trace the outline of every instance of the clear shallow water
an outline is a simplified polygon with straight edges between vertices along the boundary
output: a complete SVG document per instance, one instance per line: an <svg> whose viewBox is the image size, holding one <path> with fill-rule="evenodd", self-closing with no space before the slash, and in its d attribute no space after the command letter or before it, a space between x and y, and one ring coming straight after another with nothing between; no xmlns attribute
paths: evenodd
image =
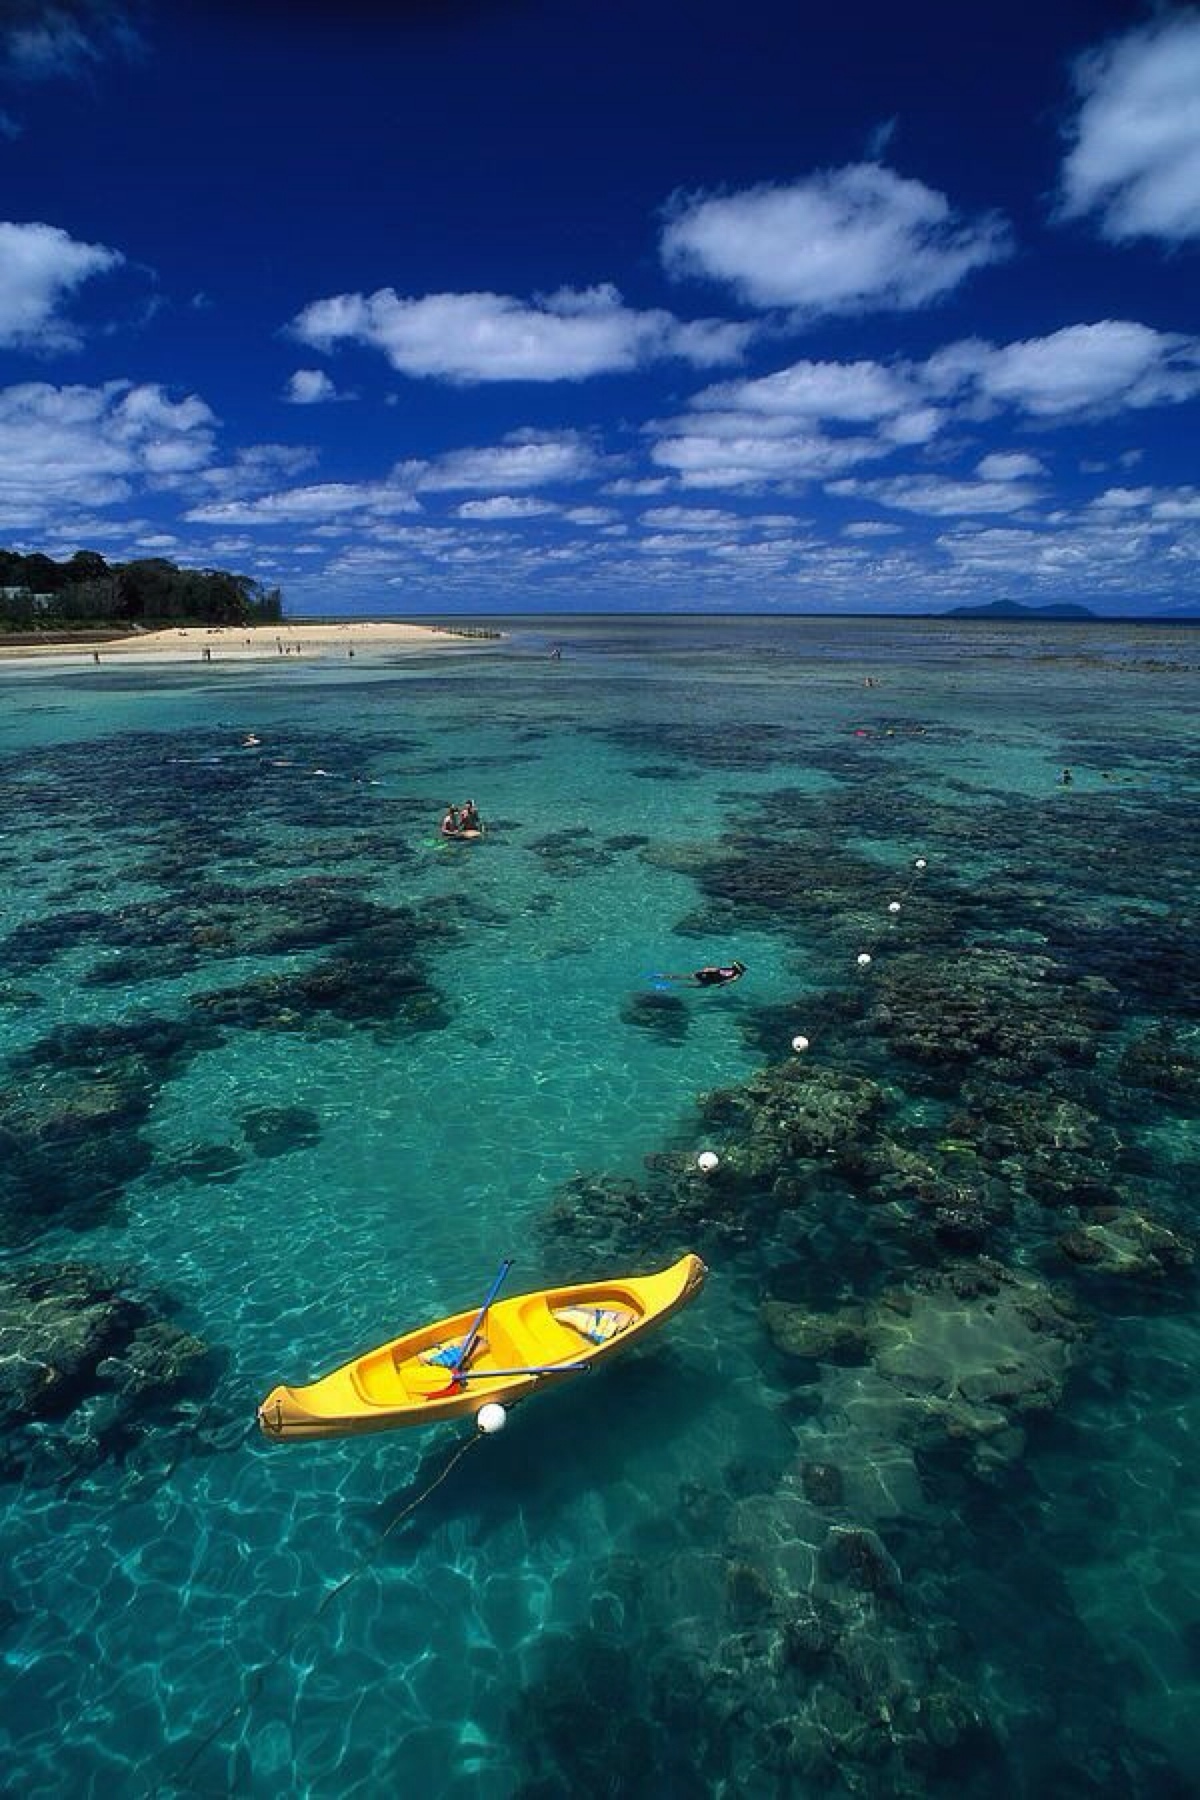
<svg viewBox="0 0 1200 1800"><path fill-rule="evenodd" d="M83 1262L211 1348L168 1399L151 1376L106 1412L117 1377L101 1362L28 1430L0 1491L0 1740L14 1790L338 1795L779 1794L1186 1793L1200 1778L1196 1696L1200 1611L1194 1463L1200 1345L1187 1243L1196 1176L1195 842L1197 639L1187 632L815 621L514 621L504 645L411 662L203 671L0 671L0 1053L5 1060L4 1273ZM280 1450L252 1433L253 1404L278 1379L305 1379L418 1319L470 1303L510 1253L514 1285L664 1262L690 1245L711 1263L709 1287L649 1353L521 1409L402 1526L383 1535L462 1440L431 1433ZM740 955L751 974L726 993L663 995L647 976ZM810 1114L794 1117L788 1087L745 1088L783 1066L794 1030L813 1036ZM432 834L444 801L471 792L494 828L484 845L441 847ZM711 1142L730 1171L704 1191L686 1169ZM988 1011L1017 1023L1012 1042L987 1034ZM622 1182L651 1197L631 1216Z"/></svg>

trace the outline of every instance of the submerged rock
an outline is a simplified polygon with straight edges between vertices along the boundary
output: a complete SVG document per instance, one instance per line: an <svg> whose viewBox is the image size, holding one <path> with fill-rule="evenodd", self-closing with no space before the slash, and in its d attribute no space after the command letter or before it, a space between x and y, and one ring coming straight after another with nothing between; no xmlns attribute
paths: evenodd
<svg viewBox="0 0 1200 1800"><path fill-rule="evenodd" d="M178 1426L178 1404L207 1388L212 1378L211 1358L204 1343L167 1321L152 1301L101 1270L82 1263L30 1266L0 1274L0 1478L57 1476L127 1452L144 1433L157 1426Z"/></svg>
<svg viewBox="0 0 1200 1800"><path fill-rule="evenodd" d="M1186 1238L1131 1207L1109 1209L1060 1237L1058 1246L1070 1262L1103 1275L1119 1277L1160 1277L1171 1271L1190 1267L1196 1258L1193 1244Z"/></svg>
<svg viewBox="0 0 1200 1800"><path fill-rule="evenodd" d="M117 1205L127 1184L150 1168L154 1151L142 1131L162 1086L184 1069L195 1055L220 1041L207 1021L190 1023L151 1017L132 1025L61 1027L12 1059L8 1066L9 1084L0 1093L0 1237L10 1243L27 1243L54 1222L81 1228L108 1217Z"/></svg>

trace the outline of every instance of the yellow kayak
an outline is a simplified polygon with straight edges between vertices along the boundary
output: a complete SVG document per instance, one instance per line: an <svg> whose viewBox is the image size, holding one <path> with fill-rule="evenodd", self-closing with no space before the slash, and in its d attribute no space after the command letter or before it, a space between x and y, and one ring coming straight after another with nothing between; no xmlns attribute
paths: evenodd
<svg viewBox="0 0 1200 1800"><path fill-rule="evenodd" d="M441 1319L371 1350L306 1386L277 1385L257 1409L258 1424L269 1439L295 1440L344 1436L430 1423L476 1413L488 1402L512 1405L546 1381L558 1381L582 1371L638 1340L695 1297L708 1271L698 1256L689 1253L662 1273L547 1289L491 1303L463 1367L455 1366L479 1314L477 1308Z"/></svg>

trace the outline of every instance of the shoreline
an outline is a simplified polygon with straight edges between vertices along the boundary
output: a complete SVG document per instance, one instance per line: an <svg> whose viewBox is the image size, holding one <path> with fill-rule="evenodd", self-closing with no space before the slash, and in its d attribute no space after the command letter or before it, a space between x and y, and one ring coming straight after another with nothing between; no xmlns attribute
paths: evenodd
<svg viewBox="0 0 1200 1800"><path fill-rule="evenodd" d="M90 632L74 641L7 643L0 633L0 665L52 659L101 665L128 662L228 663L308 656L351 658L357 654L436 651L477 644L485 634L477 630L460 632L445 626L428 626L395 621L366 621L314 624L293 621L276 625L172 627L155 631L107 636Z"/></svg>

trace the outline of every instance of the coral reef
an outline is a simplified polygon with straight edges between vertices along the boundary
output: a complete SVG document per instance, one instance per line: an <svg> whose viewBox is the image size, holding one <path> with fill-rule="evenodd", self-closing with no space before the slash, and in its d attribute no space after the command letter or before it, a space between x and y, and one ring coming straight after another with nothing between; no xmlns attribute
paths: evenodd
<svg viewBox="0 0 1200 1800"><path fill-rule="evenodd" d="M102 1271L80 1262L10 1269L0 1274L0 1480L30 1475L40 1479L61 1479L108 1457L125 1455L151 1431L181 1429L181 1406L210 1390L214 1372L212 1355L202 1342L169 1322L156 1302Z"/></svg>

